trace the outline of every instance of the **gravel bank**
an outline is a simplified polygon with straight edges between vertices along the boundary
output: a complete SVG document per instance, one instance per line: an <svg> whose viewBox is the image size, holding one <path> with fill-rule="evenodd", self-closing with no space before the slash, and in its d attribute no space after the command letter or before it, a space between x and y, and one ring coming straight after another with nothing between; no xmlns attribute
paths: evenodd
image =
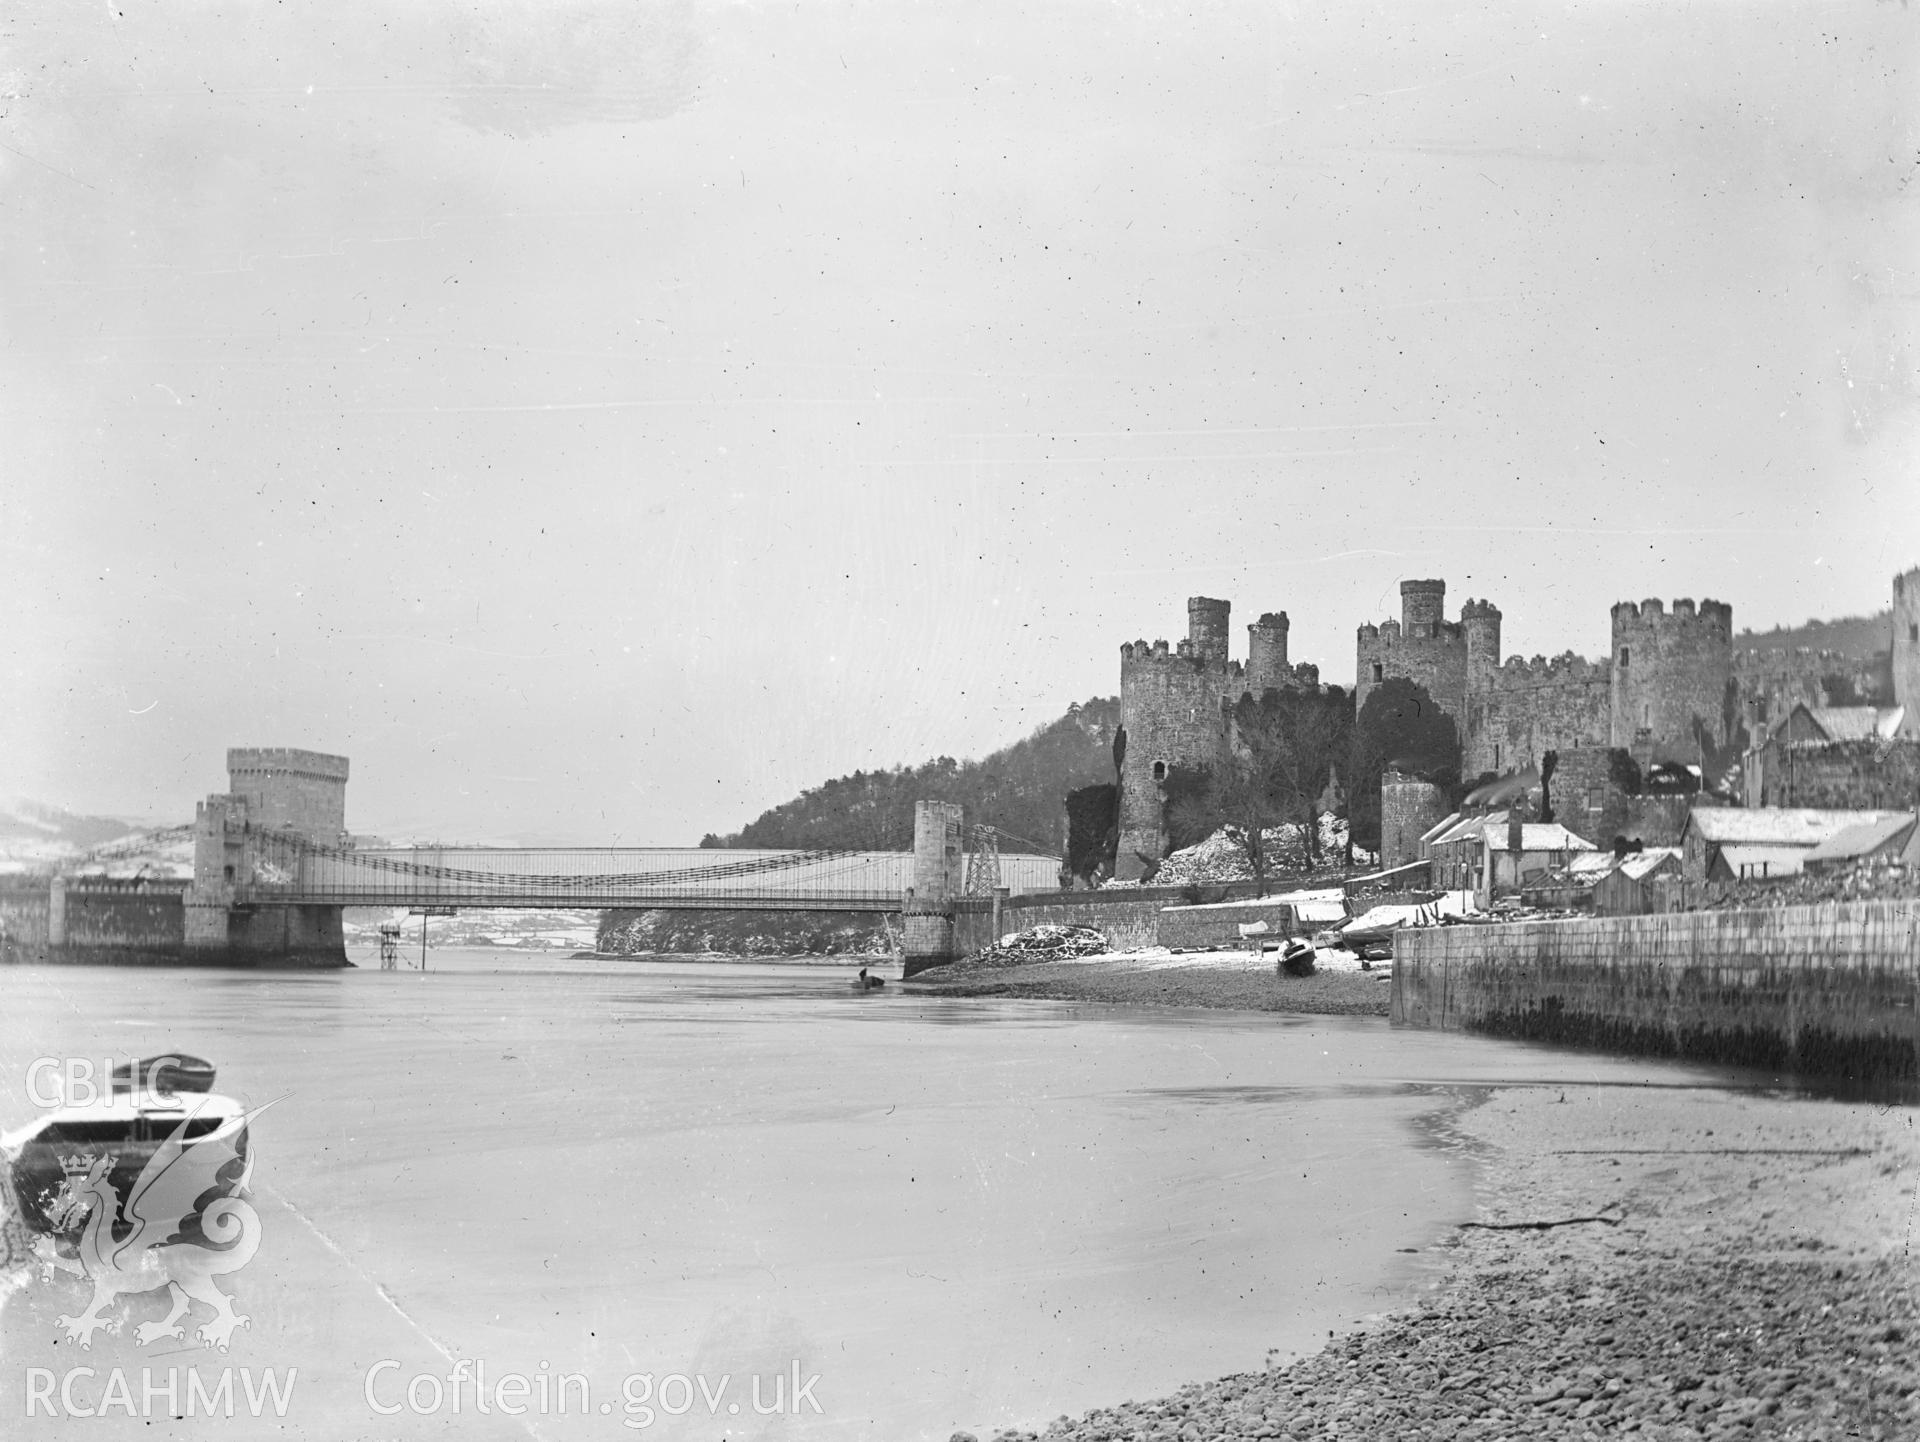
<svg viewBox="0 0 1920 1442"><path fill-rule="evenodd" d="M1306 978L1278 976L1272 956L1262 960L1237 953L1213 953L1202 956L1113 956L1011 967L983 968L960 964L935 969L903 984L913 994L1010 997L1317 1014L1388 1015L1388 972L1323 971Z"/></svg>
<svg viewBox="0 0 1920 1442"><path fill-rule="evenodd" d="M1912 1248L1920 1241L1920 1150L1913 1110L1684 1089L1596 1087L1508 1089L1459 1114L1447 1125L1482 1159L1484 1183L1478 1221L1445 1241L1452 1279L1421 1307L1330 1343L1317 1355L1263 1372L1191 1386L1168 1398L1122 1405L999 1438L1111 1442L1115 1439L1414 1439L1655 1438L1904 1439L1920 1436L1920 1274ZM1479 1229L1584 1217L1606 1218L1528 1231Z"/></svg>

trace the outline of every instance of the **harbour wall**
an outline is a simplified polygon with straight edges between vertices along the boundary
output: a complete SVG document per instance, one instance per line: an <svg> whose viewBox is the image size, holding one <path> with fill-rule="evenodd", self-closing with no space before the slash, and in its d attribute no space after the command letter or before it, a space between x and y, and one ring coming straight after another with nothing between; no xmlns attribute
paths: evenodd
<svg viewBox="0 0 1920 1442"><path fill-rule="evenodd" d="M1390 1017L1395 1025L1480 1032L1864 1082L1913 1081L1920 1058L1920 1026L1915 1003L1920 980L1920 902L1870 901L1796 907L1399 930L1396 934Z"/></svg>

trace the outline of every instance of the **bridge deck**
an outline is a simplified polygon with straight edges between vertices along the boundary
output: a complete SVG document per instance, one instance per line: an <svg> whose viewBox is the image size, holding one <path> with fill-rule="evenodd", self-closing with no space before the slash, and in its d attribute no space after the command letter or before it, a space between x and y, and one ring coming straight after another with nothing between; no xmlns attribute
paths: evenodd
<svg viewBox="0 0 1920 1442"><path fill-rule="evenodd" d="M437 906L460 908L558 908L769 909L899 911L914 871L911 853L766 851L762 850L570 848L496 848L334 849L276 837L258 847L252 875L237 886L237 902L254 905ZM1056 857L1001 854L1001 882L1015 894L1056 889L1059 863Z"/></svg>

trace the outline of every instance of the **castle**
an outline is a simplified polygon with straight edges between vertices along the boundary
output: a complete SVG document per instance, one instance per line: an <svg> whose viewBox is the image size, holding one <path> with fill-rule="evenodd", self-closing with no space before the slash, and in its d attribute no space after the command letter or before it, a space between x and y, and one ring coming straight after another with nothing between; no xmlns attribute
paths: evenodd
<svg viewBox="0 0 1920 1442"><path fill-rule="evenodd" d="M1892 634L1887 660L1877 663L1816 651L1734 651L1731 607L1715 600L1619 601L1610 610L1610 649L1605 659L1501 657L1501 611L1491 601L1468 599L1456 620L1446 618L1444 579L1402 581L1401 617L1357 629L1354 692L1356 716L1376 687L1396 677L1418 683L1455 724L1462 744L1461 776L1508 775L1536 770L1554 753L1551 804L1559 821L1601 842L1624 830L1657 844L1685 818L1685 795L1641 793L1636 780L1658 766L1697 773L1682 791L1718 785L1736 764L1758 765L1760 742L1801 704L1828 709L1831 682L1905 710L1891 721L1901 738L1920 737L1920 567L1893 577ZM1244 695L1321 685L1317 666L1288 663L1288 616L1270 611L1251 626L1245 664L1228 659L1229 602L1196 596L1188 600L1188 637L1176 646L1138 641L1122 645L1116 877L1137 879L1164 854L1163 785L1171 768L1214 767L1227 752L1226 710ZM1438 788L1391 772L1383 783L1383 862L1411 859L1419 834L1445 811Z"/></svg>
<svg viewBox="0 0 1920 1442"><path fill-rule="evenodd" d="M1387 678L1405 678L1422 686L1460 731L1463 775L1507 772L1538 766L1546 753L1592 747L1643 750L1655 761L1710 765L1740 727L1739 697L1734 685L1731 607L1716 601L1675 600L1669 611L1659 599L1617 603L1611 610L1611 650L1606 660L1590 661L1568 652L1553 658L1501 658L1501 611L1490 601L1468 599L1457 622L1445 619L1445 581L1434 579L1401 582L1402 619L1357 628L1355 700L1358 709Z"/></svg>
<svg viewBox="0 0 1920 1442"><path fill-rule="evenodd" d="M1188 637L1171 650L1167 642L1139 640L1121 645L1121 727L1116 746L1119 769L1119 834L1115 876L1123 880L1138 879L1165 854L1161 788L1171 768L1214 767L1224 756L1228 739L1224 711L1246 695L1258 696L1270 689L1318 689L1321 683L1316 665L1288 663L1289 620L1285 612L1268 612L1249 626L1248 660L1244 663L1228 659L1230 602L1204 597L1188 599Z"/></svg>

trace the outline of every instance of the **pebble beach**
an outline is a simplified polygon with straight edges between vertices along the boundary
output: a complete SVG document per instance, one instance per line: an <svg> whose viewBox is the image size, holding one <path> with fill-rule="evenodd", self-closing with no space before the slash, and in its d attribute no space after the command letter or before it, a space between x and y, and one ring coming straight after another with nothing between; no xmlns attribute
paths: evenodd
<svg viewBox="0 0 1920 1442"><path fill-rule="evenodd" d="M1906 1439L1920 1437L1920 1151L1912 1107L1702 1085L1504 1087L1465 1094L1440 1127L1479 1167L1478 1206L1430 1249L1441 1279L1418 1305L1259 1372L1197 1382L1169 1396L1130 1401L1045 1425L1000 1418L954 1442L1214 1442L1218 1439L1553 1439L1650 1438ZM1385 989L1369 971L1276 979L1271 964L1221 964L1219 956L1175 965L1111 957L955 977L926 991L1288 1011L1357 1012L1385 1008Z"/></svg>

